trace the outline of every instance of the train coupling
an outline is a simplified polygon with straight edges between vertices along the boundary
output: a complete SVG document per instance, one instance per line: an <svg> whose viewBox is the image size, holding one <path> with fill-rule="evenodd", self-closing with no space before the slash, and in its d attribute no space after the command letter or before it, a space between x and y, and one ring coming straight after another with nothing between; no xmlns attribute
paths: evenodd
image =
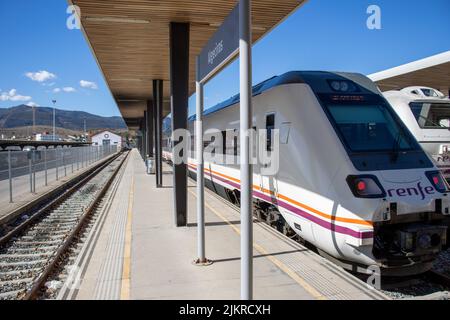
<svg viewBox="0 0 450 320"><path fill-rule="evenodd" d="M409 256L419 256L429 254L439 253L446 242L447 226L437 225L429 225L419 223L407 225L397 230L394 238L401 250Z"/></svg>

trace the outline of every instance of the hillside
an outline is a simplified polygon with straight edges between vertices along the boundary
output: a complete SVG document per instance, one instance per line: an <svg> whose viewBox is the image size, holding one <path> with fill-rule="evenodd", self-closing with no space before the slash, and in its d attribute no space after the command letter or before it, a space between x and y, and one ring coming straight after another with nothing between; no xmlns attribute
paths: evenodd
<svg viewBox="0 0 450 320"><path fill-rule="evenodd" d="M104 117L80 111L71 111L56 109L56 127L77 131L84 130L84 122L86 119L86 130L105 129L126 129L126 125L121 117ZM21 127L33 126L33 112L31 107L24 105L14 107L8 108L0 108L0 128L7 129ZM53 123L53 108L43 107L36 107L35 112L36 126L52 127Z"/></svg>

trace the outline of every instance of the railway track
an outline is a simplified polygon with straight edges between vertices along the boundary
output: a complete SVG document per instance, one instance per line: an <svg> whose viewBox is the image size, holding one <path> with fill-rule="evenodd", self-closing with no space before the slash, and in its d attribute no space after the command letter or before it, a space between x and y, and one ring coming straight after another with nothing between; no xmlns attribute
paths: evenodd
<svg viewBox="0 0 450 320"><path fill-rule="evenodd" d="M0 238L0 300L33 299L39 297L41 289L49 276L58 266L58 261L62 259L93 212L102 199L126 158L128 154L121 154L108 161L85 177L64 193L32 214L20 217L6 228L7 232Z"/></svg>
<svg viewBox="0 0 450 320"><path fill-rule="evenodd" d="M444 273L434 270L429 271L415 276L391 278L383 278L380 290L385 294L393 299L410 300L410 299L417 300L450 300L450 278Z"/></svg>

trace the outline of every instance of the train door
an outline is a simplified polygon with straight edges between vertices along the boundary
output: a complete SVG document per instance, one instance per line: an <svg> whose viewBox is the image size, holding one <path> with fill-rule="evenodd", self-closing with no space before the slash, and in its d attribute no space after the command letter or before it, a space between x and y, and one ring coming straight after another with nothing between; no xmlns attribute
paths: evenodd
<svg viewBox="0 0 450 320"><path fill-rule="evenodd" d="M205 133L203 145L204 149L204 175L205 181L204 179L205 185L206 187L216 193L217 193L216 189L215 188L212 176L212 168L211 159L215 152L215 149L212 150L212 153L209 153L208 148L210 145L215 143L214 138L210 135Z"/></svg>
<svg viewBox="0 0 450 320"><path fill-rule="evenodd" d="M276 205L276 199L278 195L278 190L277 173L266 175L262 169L262 168L266 168L271 164L265 163L261 163L260 158L259 162L260 172L260 188L263 193L270 196L272 203ZM263 122L264 127L262 128L266 130L266 141L263 143L259 143L259 148L263 147L271 159L271 152L278 152L278 150L274 150L274 138L273 131L276 127L277 114L274 112L269 112L271 113L266 113Z"/></svg>

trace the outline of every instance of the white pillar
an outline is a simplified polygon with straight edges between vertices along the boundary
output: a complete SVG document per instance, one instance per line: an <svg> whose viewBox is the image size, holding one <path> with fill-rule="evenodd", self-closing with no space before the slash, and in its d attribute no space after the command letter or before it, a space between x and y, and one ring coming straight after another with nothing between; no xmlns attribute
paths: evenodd
<svg viewBox="0 0 450 320"><path fill-rule="evenodd" d="M198 245L198 258L197 263L202 264L206 263L207 261L205 253L205 237L204 204L204 170L203 147L203 126L202 122L203 106L203 85L198 78L196 84L196 111L195 134L196 149L197 171L197 215ZM197 57L197 78L198 74L199 62Z"/></svg>
<svg viewBox="0 0 450 320"><path fill-rule="evenodd" d="M239 18L240 72L240 162L241 184L241 290L241 300L253 300L253 236L252 213L252 173L253 169L250 160L250 133L252 126L252 72L251 13L251 0L241 0L239 6Z"/></svg>

